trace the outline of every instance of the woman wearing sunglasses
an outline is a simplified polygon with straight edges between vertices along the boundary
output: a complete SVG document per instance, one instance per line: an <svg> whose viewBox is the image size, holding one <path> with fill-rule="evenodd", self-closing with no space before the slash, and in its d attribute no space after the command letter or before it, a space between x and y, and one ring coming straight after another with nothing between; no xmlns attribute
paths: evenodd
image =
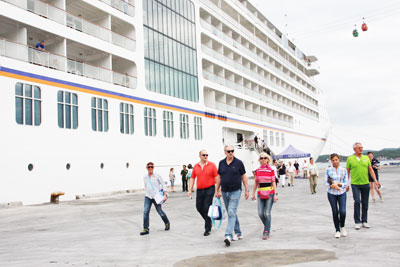
<svg viewBox="0 0 400 267"><path fill-rule="evenodd" d="M257 198L258 210L258 214L261 220L264 225L264 228L262 236L263 240L269 239L270 235L271 221L271 211L273 203L277 201L276 185L275 178L275 174L273 169L269 165L270 160L270 156L266 153L260 153L259 160L261 165L255 172L255 180L253 189L252 200L256 200L256 191L258 187Z"/></svg>

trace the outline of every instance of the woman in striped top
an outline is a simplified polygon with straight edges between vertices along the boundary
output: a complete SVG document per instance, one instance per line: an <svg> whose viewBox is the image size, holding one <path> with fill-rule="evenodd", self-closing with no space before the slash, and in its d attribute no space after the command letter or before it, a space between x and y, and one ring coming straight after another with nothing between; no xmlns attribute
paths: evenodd
<svg viewBox="0 0 400 267"><path fill-rule="evenodd" d="M269 165L270 160L270 156L266 153L260 153L259 160L261 165L255 172L255 180L253 189L252 200L256 200L256 191L258 187L257 198L258 210L258 214L263 224L264 224L263 237L264 240L268 239L270 235L271 221L271 211L273 203L277 201L276 185L275 178L275 174Z"/></svg>
<svg viewBox="0 0 400 267"><path fill-rule="evenodd" d="M344 168L339 166L340 160L338 154L335 153L330 155L330 158L332 163L332 167L328 167L326 171L326 183L328 193L327 194L329 202L331 206L333 219L335 228L336 229L335 238L340 238L340 236L348 236L345 228L346 208L346 188L348 184L348 179L347 170Z"/></svg>

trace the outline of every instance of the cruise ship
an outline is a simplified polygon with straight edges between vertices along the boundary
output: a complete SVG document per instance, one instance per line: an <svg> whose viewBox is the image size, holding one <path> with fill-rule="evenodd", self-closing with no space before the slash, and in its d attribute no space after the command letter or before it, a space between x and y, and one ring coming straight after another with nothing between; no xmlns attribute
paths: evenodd
<svg viewBox="0 0 400 267"><path fill-rule="evenodd" d="M247 0L0 0L0 123L2 127L0 143L3 155L0 162L0 204L18 203L29 204L48 202L51 193L60 191L66 194L59 200L71 200L77 197L91 196L142 188L146 162L155 162L156 170L167 181L170 168L174 168L179 188L181 165L198 162L200 149L208 150L210 160L216 163L224 157L224 146L231 143L235 148L235 155L244 162L248 173L257 166L258 151L253 143L255 135L263 140L271 153L280 153L290 144L317 157L323 148L328 134L329 124L323 92L314 81L314 76L319 74L316 56L304 53Z"/></svg>

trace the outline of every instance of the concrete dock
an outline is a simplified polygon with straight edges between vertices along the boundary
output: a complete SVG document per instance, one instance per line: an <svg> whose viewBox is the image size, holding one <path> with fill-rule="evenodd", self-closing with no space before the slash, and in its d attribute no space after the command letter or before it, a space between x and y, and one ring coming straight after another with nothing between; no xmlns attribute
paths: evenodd
<svg viewBox="0 0 400 267"><path fill-rule="evenodd" d="M6 208L0 209L0 266L15 267L99 266L103 267L122 266L282 266L400 266L400 167L386 167L379 173L383 186L384 202L369 203L369 219L370 229L355 230L353 218L353 201L351 191L347 195L347 211L346 226L349 236L336 239L330 208L322 178L318 179L317 194L311 195L308 180L296 179L294 187L279 188L279 200L272 208L272 229L271 238L265 241L261 239L262 225L257 213L256 202L242 198L239 207L238 213L244 238L226 247L223 241L227 219L223 223L221 229L212 231L211 236L203 237L203 221L195 208L195 195L192 201L182 192L170 193L170 197L163 207L171 222L171 231L164 231L164 224L153 207L151 211L150 224L150 234L146 236L138 235L142 228L143 193L128 194L63 202L61 197L60 204L47 204Z"/></svg>

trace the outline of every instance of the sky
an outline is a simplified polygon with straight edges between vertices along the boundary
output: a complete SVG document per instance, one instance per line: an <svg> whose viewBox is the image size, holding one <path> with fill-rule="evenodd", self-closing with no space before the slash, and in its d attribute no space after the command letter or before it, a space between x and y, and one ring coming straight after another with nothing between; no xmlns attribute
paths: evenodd
<svg viewBox="0 0 400 267"><path fill-rule="evenodd" d="M321 154L326 154L335 152L344 155L353 154L352 144L357 141L362 143L365 150L377 150L390 147L400 147L400 37L398 33L400 29L400 0L338 0L332 1L310 0L249 0L253 5L269 20L284 33L307 55L315 55L318 59L317 65L320 73L314 79L325 94L331 126L330 135ZM368 31L362 33L361 26L364 17L368 27ZM359 37L354 38L351 31L358 29Z"/></svg>

